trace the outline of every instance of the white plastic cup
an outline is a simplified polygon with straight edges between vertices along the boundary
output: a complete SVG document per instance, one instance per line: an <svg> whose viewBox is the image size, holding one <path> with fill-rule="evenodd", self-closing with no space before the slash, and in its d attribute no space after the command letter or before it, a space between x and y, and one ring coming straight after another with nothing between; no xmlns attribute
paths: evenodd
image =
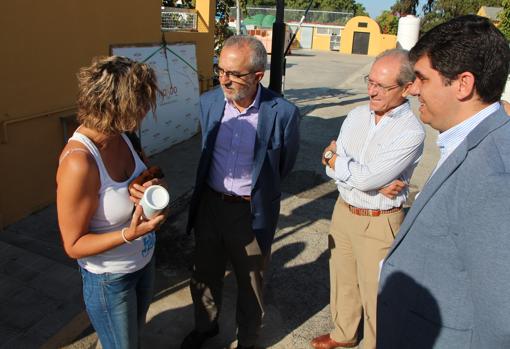
<svg viewBox="0 0 510 349"><path fill-rule="evenodd" d="M167 190L163 187L159 185L152 185L146 189L140 203L143 209L143 214L145 218L150 219L157 215L166 208L169 203L170 196Z"/></svg>

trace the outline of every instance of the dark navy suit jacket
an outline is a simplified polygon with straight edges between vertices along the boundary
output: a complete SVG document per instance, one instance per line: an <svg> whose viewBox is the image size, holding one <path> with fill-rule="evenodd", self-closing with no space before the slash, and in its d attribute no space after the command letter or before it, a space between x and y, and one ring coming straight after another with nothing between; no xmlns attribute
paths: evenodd
<svg viewBox="0 0 510 349"><path fill-rule="evenodd" d="M299 125L300 117L298 107L278 96L271 91L261 86L260 106L254 152L254 161L252 173L251 201L252 221L252 228L263 254L269 252L276 228L280 208L281 192L281 181L291 170L295 162L299 146ZM201 95L201 102L202 151L197 172L195 189L191 201L187 230L188 232L193 228L200 199L207 181L216 139L223 115L225 104L225 97L220 87Z"/></svg>

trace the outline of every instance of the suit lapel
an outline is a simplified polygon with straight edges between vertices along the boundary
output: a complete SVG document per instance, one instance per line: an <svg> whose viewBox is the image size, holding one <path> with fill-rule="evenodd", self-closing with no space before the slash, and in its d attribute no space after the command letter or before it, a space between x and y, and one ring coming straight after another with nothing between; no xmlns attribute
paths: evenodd
<svg viewBox="0 0 510 349"><path fill-rule="evenodd" d="M413 224L415 220L421 211L441 186L459 166L464 160L467 154L467 149L464 142L459 145L459 146L448 158L431 177L422 190L408 212L396 238L392 248L386 258L388 258L404 238Z"/></svg>
<svg viewBox="0 0 510 349"><path fill-rule="evenodd" d="M441 186L457 169L465 159L469 151L474 148L495 129L500 127L509 121L508 117L500 110L490 115L469 133L467 137L455 150L438 169L428 181L407 214L393 245L386 258L387 260L393 252L403 240L409 231L420 212Z"/></svg>
<svg viewBox="0 0 510 349"><path fill-rule="evenodd" d="M261 94L261 98L258 118L257 133L254 151L254 165L252 173L252 190L259 176L268 146L269 140L272 134L273 127L276 117L277 112L275 107L277 103L267 91L264 87L261 86L262 89Z"/></svg>
<svg viewBox="0 0 510 349"><path fill-rule="evenodd" d="M207 145L211 142L215 141L219 128L219 124L223 116L226 102L225 103L224 95L220 87L219 91L214 98L214 100L211 105L208 115L207 126L207 130L205 130L205 136L206 138L204 144ZM211 150L213 145L215 144L211 144Z"/></svg>

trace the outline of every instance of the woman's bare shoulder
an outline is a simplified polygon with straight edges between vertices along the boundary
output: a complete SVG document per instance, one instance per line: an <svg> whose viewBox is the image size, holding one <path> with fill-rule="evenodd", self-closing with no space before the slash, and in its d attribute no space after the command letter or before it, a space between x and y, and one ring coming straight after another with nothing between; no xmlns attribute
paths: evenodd
<svg viewBox="0 0 510 349"><path fill-rule="evenodd" d="M93 156L87 148L86 146L79 142L74 141L70 141L64 148L59 158L59 164L57 172L57 182L67 179L72 179L74 182L82 180L86 181L89 180L95 180L99 181L99 174L97 164Z"/></svg>

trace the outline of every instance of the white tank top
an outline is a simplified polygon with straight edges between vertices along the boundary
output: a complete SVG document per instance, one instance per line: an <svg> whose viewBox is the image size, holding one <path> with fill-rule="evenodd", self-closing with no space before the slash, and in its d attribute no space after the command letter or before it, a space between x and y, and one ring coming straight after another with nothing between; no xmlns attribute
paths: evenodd
<svg viewBox="0 0 510 349"><path fill-rule="evenodd" d="M135 169L130 177L125 182L116 182L109 175L103 162L98 149L90 139L77 130L70 139L84 144L95 159L99 171L101 187L98 194L99 198L98 206L89 224L89 231L99 234L119 230L130 225L134 205L129 198L128 184L147 168L133 148L131 143L125 134L121 134L128 146L135 162ZM156 237L153 231L127 244L123 244L113 249L96 255L78 259L78 264L88 271L96 274L109 273L130 273L141 269L151 261L154 250Z"/></svg>

